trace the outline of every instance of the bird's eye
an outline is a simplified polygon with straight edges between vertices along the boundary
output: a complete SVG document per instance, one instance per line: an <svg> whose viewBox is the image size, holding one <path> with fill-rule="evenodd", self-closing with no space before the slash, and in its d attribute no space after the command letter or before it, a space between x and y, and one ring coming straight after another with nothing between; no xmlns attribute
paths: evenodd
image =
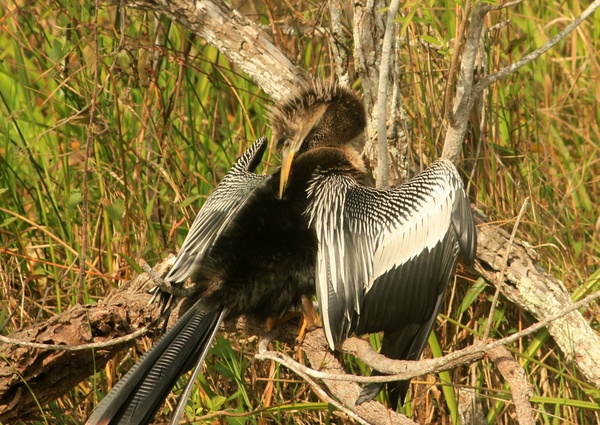
<svg viewBox="0 0 600 425"><path fill-rule="evenodd" d="M289 148L292 144L292 140L288 138L289 139L285 139L283 143L283 148Z"/></svg>

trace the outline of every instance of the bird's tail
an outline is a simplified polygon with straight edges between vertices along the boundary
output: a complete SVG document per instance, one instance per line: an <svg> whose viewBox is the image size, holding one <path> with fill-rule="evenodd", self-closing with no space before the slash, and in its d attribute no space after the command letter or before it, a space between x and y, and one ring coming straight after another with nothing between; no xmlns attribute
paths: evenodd
<svg viewBox="0 0 600 425"><path fill-rule="evenodd" d="M86 425L144 424L151 420L181 375L197 364L202 363L217 330L226 313L226 308L208 308L200 299L178 321L173 328L163 335L150 351L143 356L100 403L86 423Z"/></svg>

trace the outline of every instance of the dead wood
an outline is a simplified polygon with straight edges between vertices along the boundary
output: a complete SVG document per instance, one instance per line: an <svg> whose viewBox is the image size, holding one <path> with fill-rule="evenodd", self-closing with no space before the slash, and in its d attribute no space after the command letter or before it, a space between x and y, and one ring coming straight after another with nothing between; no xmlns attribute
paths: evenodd
<svg viewBox="0 0 600 425"><path fill-rule="evenodd" d="M124 344L104 349L75 351L46 350L5 343L0 348L5 363L0 364L0 421L4 422L33 413L39 410L33 396L43 405L64 394L99 369L120 350L124 348ZM75 306L65 313L11 335L11 339L48 344L78 345L87 343L112 340L147 326L158 317L156 306L146 306L150 296L146 293L153 284L148 275L142 274L93 306ZM541 320L572 304L567 290L561 282L537 264L538 253L517 237L511 249L502 294ZM589 381L599 388L600 340L578 311L573 311L554 321L548 328L557 343ZM502 266L504 249L508 244L509 234L493 224L480 224L478 228L479 236L478 261L480 272L492 282ZM313 367L318 369L319 361L329 355L325 344L310 344L306 342L303 348ZM242 320L226 324L225 330L255 334L261 334L262 325ZM324 381L333 393L337 392L336 385L344 385L344 395L351 389L349 382L334 384ZM279 333L280 338L292 338L294 330L289 329ZM168 267L166 262L156 267L162 272ZM360 358L370 365L369 353Z"/></svg>
<svg viewBox="0 0 600 425"><path fill-rule="evenodd" d="M107 362L128 344L124 343L103 348L72 351L53 349L45 349L4 342L0 346L0 397L0 422L7 423L17 418L23 418L39 411L38 402L40 407L65 394L86 378L103 368ZM72 346L113 340L131 333L150 324L158 315L157 305L147 306L150 296L147 291L153 285L149 276L143 273L94 305L76 305L62 314L12 334L9 339L30 343ZM166 264L162 264L162 270L166 270Z"/></svg>

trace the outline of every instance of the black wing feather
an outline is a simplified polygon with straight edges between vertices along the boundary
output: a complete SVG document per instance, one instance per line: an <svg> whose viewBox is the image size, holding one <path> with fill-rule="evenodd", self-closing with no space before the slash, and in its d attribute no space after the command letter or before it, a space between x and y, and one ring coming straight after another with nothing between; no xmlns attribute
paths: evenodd
<svg viewBox="0 0 600 425"><path fill-rule="evenodd" d="M96 408L85 425L108 424L145 424L152 418L180 376L198 362L203 360L217 329L225 314L225 308L207 309L203 306L202 301L198 301L178 321L175 326L162 336L159 340L126 374Z"/></svg>
<svg viewBox="0 0 600 425"><path fill-rule="evenodd" d="M423 350L440 307L446 287L456 265L459 248L470 263L474 259L476 247L476 235L469 204L458 172L450 161L440 159L418 176L397 188L380 190L362 186L349 176L316 173L308 190L310 203L307 213L310 222L316 232L319 243L316 271L316 286L326 335L331 348L335 348L352 332L359 334L385 331L381 354L398 359L417 359ZM408 383L394 383L394 398L403 400ZM371 395L377 395L375 386L366 386Z"/></svg>
<svg viewBox="0 0 600 425"><path fill-rule="evenodd" d="M194 274L204 255L231 221L235 218L237 214L246 204L257 188L264 186L271 176L254 174L254 170L260 162L267 146L267 139L263 137L258 139L235 163L203 205L192 225L176 258L173 266L165 278L166 281L175 283L183 281Z"/></svg>
<svg viewBox="0 0 600 425"><path fill-rule="evenodd" d="M195 303L155 345L125 376L102 401L88 420L87 424L145 424L151 419L181 375L197 364L202 363L220 323L226 315L226 308L217 306L209 307L201 300ZM213 245L222 232L232 221L252 197L257 189L264 186L270 177L258 175L253 172L260 162L267 145L267 139L261 138L256 141L235 163L203 206L193 224L171 269L165 280L172 282L181 282L195 273L200 265L204 256Z"/></svg>

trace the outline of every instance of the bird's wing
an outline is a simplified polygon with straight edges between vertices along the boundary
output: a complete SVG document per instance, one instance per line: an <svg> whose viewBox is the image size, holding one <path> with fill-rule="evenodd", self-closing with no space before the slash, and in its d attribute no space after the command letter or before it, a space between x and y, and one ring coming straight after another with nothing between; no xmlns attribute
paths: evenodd
<svg viewBox="0 0 600 425"><path fill-rule="evenodd" d="M316 267L316 286L327 339L332 349L346 337L350 329L367 332L384 330L390 321L401 321L419 314L426 309L431 315L444 288L436 287L456 260L456 246L457 242L469 263L475 258L476 236L469 204L458 172L451 162L442 159L408 182L393 189L375 189L363 186L348 176L322 173L316 173L307 191L310 202L306 213L318 237L318 257ZM369 307L369 312L360 311Z"/></svg>
<svg viewBox="0 0 600 425"><path fill-rule="evenodd" d="M267 147L267 139L263 137L258 139L235 163L206 201L195 219L185 240L165 280L173 283L182 282L190 276L194 274L204 255L221 233L251 197L255 190L264 185L271 176L255 174L254 170L258 166Z"/></svg>

